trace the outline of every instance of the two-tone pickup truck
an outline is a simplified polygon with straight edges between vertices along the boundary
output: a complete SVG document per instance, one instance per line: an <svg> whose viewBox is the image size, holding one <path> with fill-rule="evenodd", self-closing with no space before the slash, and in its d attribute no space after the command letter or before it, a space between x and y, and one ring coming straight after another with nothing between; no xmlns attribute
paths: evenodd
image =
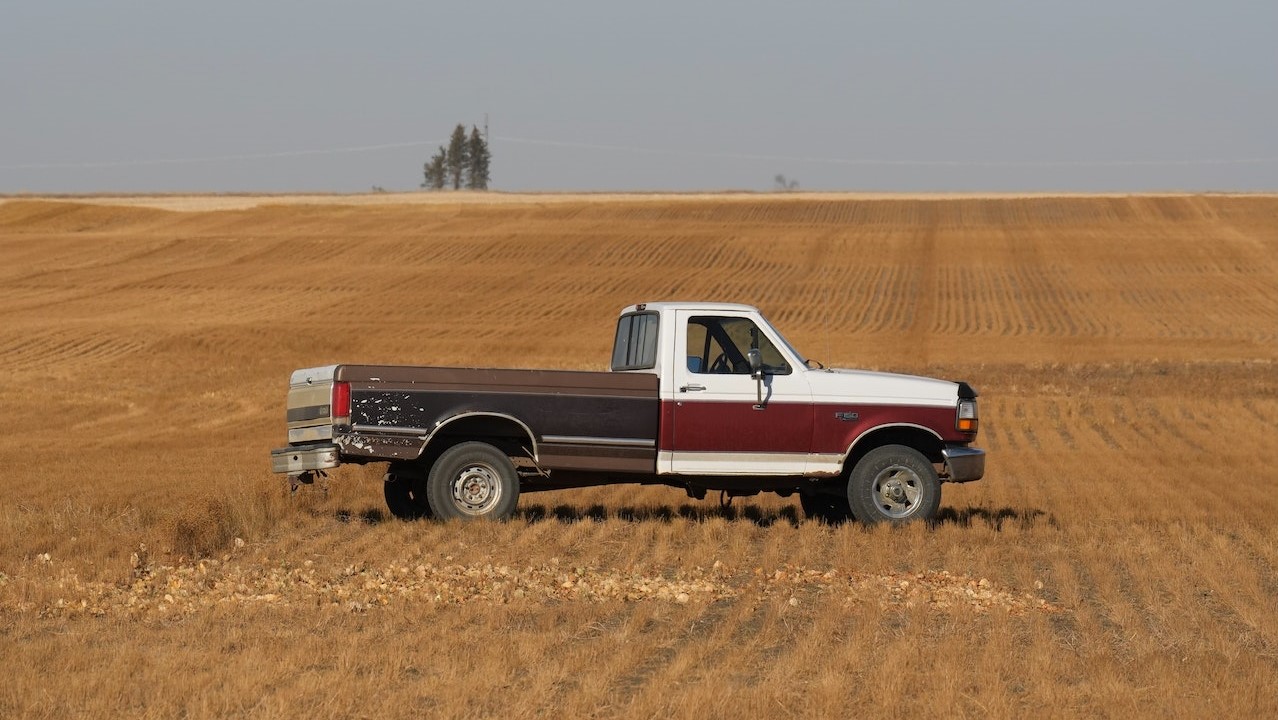
<svg viewBox="0 0 1278 720"><path fill-rule="evenodd" d="M619 318L610 372L346 365L301 369L292 374L287 402L288 446L272 451L273 471L288 474L293 483L310 482L316 473L348 463L390 462L383 487L389 511L398 517L507 518L514 512L520 493L618 483L661 484L683 489L694 499L716 490L729 497L774 492L784 497L797 493L807 516L834 522L855 518L868 523L933 519L939 508L942 482L977 481L984 472L984 451L972 446L978 431L977 393L966 383L876 372L828 369L801 356L752 306L716 303L646 303L624 308Z"/></svg>

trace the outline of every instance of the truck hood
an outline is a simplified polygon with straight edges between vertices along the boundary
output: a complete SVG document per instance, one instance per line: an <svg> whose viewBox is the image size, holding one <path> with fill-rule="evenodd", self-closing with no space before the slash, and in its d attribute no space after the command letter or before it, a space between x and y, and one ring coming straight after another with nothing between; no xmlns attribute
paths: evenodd
<svg viewBox="0 0 1278 720"><path fill-rule="evenodd" d="M918 376L859 370L836 369L821 369L807 372L815 403L829 401L872 404L900 404L905 405L956 406L958 397L958 383Z"/></svg>

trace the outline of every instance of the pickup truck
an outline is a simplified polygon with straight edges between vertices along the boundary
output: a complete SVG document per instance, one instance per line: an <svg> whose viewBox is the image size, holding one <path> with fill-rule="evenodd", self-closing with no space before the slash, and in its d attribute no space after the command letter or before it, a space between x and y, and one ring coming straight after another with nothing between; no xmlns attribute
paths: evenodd
<svg viewBox="0 0 1278 720"><path fill-rule="evenodd" d="M737 304L660 302L626 306L618 320L610 372L357 365L335 365L297 370L291 376L287 405L288 446L271 451L273 472L287 474L294 487L342 464L389 463L383 484L387 508L397 518L510 518L521 493L619 483L660 484L682 489L698 500L717 490L721 500L767 492L798 496L807 516L828 522L900 523L936 517L943 482L962 483L983 477L985 452L973 446L978 430L977 392L966 383L868 371L830 369L799 354L755 307Z"/></svg>

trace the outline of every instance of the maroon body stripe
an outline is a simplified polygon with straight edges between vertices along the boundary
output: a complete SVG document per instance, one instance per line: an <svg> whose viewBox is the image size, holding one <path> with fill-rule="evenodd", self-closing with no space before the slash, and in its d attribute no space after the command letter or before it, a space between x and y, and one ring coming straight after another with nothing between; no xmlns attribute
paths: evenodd
<svg viewBox="0 0 1278 720"><path fill-rule="evenodd" d="M805 403L770 403L764 410L755 410L752 402L710 401L681 401L682 404L663 402L663 420L662 437L666 438L666 417L673 418L672 444L661 448L682 451L759 452L783 452L808 453L812 441L813 405ZM674 406L671 413L665 412L665 405Z"/></svg>
<svg viewBox="0 0 1278 720"><path fill-rule="evenodd" d="M660 449L696 452L778 452L840 454L846 453L857 438L877 427L893 425L915 425L929 429L946 442L970 442L972 436L955 430L955 407L943 407L902 405L771 403L763 410L755 410L750 402L704 401L661 401ZM848 413L855 413L855 419L845 419Z"/></svg>
<svg viewBox="0 0 1278 720"><path fill-rule="evenodd" d="M659 450L673 450L675 446L674 423L676 402L666 400L662 399L660 403L659 438L658 446Z"/></svg>
<svg viewBox="0 0 1278 720"><path fill-rule="evenodd" d="M971 439L955 430L955 408L901 405L820 404L815 406L815 431L812 453L844 453L858 437L877 427L888 425L915 425L930 429L945 441L962 442ZM849 421L838 419L836 413L857 413L857 419Z"/></svg>

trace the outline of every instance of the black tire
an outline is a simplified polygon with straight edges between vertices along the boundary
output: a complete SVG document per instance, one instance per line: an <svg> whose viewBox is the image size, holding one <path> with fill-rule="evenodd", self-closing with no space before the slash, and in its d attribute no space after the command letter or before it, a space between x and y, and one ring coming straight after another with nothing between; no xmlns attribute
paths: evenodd
<svg viewBox="0 0 1278 720"><path fill-rule="evenodd" d="M519 482L515 468L509 457L493 446L480 442L465 442L444 451L431 467L426 484L426 496L434 517L442 520L457 519L467 520L478 519L505 520L512 515L518 502Z"/></svg>
<svg viewBox="0 0 1278 720"><path fill-rule="evenodd" d="M839 495L823 493L810 493L800 492L800 503L807 518L833 525L842 524L854 519L852 511L845 495Z"/></svg>
<svg viewBox="0 0 1278 720"><path fill-rule="evenodd" d="M396 462L391 463L383 479L384 495L388 509L392 516L400 519L411 520L431 517L431 511L426 498L426 475L422 468L415 463Z"/></svg>
<svg viewBox="0 0 1278 720"><path fill-rule="evenodd" d="M933 465L924 455L910 447L899 445L887 445L871 451L858 461L850 474L847 491L850 507L858 519L867 524L885 522L901 524L919 520L929 521L935 518L939 508L941 497L940 481Z"/></svg>

